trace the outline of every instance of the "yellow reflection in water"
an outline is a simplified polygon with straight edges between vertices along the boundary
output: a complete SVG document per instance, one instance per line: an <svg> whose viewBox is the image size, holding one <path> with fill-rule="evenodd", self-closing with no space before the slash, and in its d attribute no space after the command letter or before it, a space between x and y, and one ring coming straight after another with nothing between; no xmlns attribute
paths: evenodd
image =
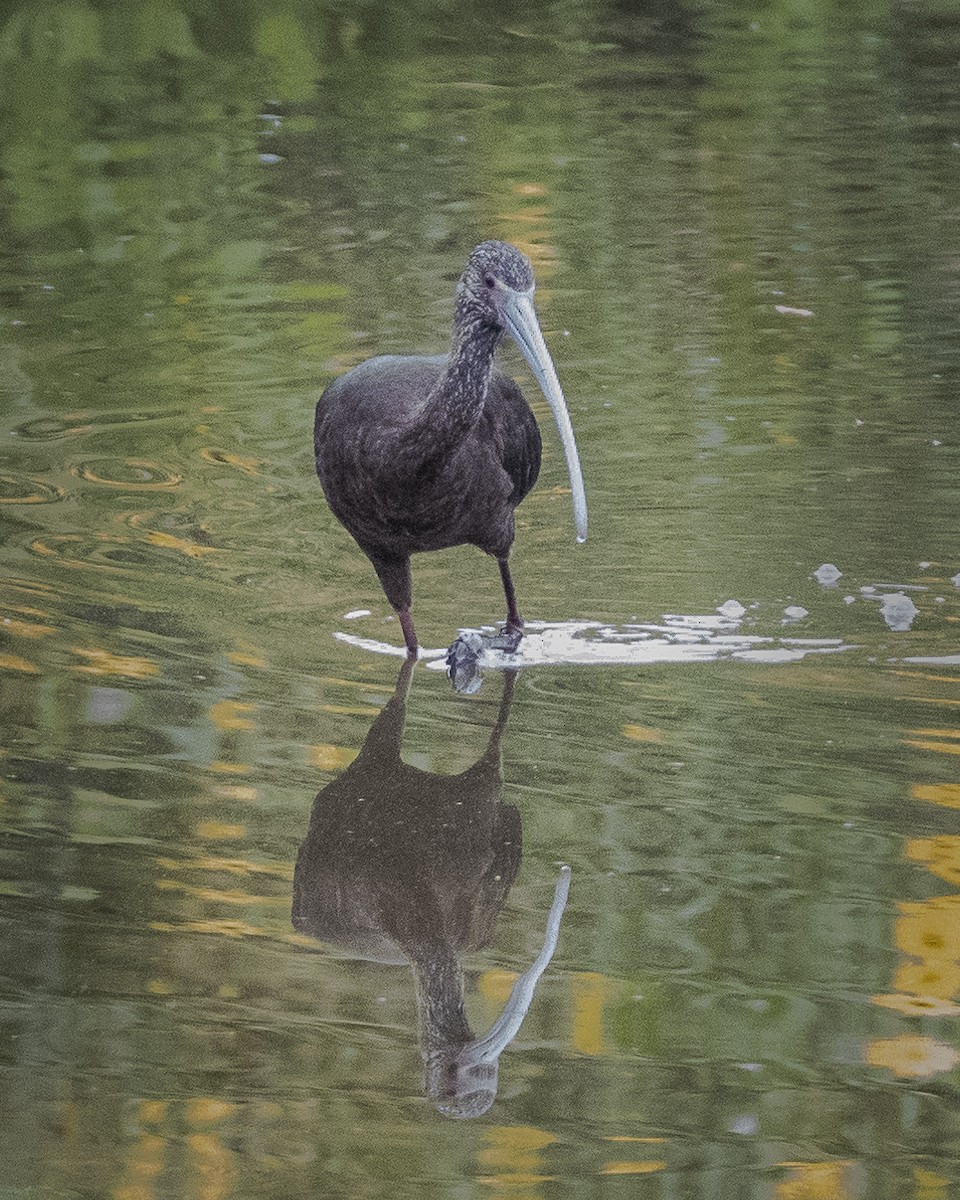
<svg viewBox="0 0 960 1200"><path fill-rule="evenodd" d="M161 531L153 531L146 534L145 540L150 544L158 547L175 550L189 557L197 558L218 552L218 548L201 544Z"/></svg>
<svg viewBox="0 0 960 1200"><path fill-rule="evenodd" d="M902 902L899 906L901 914L895 925L895 941L898 948L904 952L922 960L945 960L955 964L960 958L960 895L937 897L925 902Z"/></svg>
<svg viewBox="0 0 960 1200"><path fill-rule="evenodd" d="M235 664L249 666L262 669L269 665L263 652L249 643L240 642L237 649L226 654L227 659Z"/></svg>
<svg viewBox="0 0 960 1200"><path fill-rule="evenodd" d="M931 1037L918 1035L902 1035L889 1039L875 1039L866 1045L865 1059L869 1066L885 1068L894 1074L906 1078L928 1078L954 1069L960 1062L960 1056L954 1048Z"/></svg>
<svg viewBox="0 0 960 1200"><path fill-rule="evenodd" d="M499 968L491 968L482 972L478 981L478 992L487 1004L498 1009L509 998L518 973Z"/></svg>
<svg viewBox="0 0 960 1200"><path fill-rule="evenodd" d="M911 789L911 797L917 801L933 803L944 806L960 808L960 784L950 783L939 783L931 785L925 785L915 784Z"/></svg>
<svg viewBox="0 0 960 1200"><path fill-rule="evenodd" d="M921 728L909 730L911 737L902 739L903 744L916 749L951 755L960 755L960 730L937 728Z"/></svg>
<svg viewBox="0 0 960 1200"><path fill-rule="evenodd" d="M655 728L633 724L625 724L621 730L622 736L634 741L644 743L659 744L663 742L663 735L661 731Z"/></svg>
<svg viewBox="0 0 960 1200"><path fill-rule="evenodd" d="M249 803L255 801L258 796L258 789L250 785L237 785L217 784L210 789L212 794L219 798Z"/></svg>
<svg viewBox="0 0 960 1200"><path fill-rule="evenodd" d="M893 982L896 993L871 997L874 1004L911 1016L957 1016L960 1010L955 998L960 994L960 894L934 897L925 901L901 902L893 933L896 947L913 961L900 963ZM953 1069L960 1061L960 1056L953 1047L926 1036L904 1035L889 1039L874 1039L865 1046L865 1062L906 1078L927 1078ZM904 857L925 867L931 874L954 885L960 884L960 836L941 835L928 838L907 838L904 848ZM940 728L910 729L911 738L902 740L916 749L954 754L960 751L960 731ZM952 784L916 785L911 788L911 798L952 807L960 803L960 789Z"/></svg>
<svg viewBox="0 0 960 1200"><path fill-rule="evenodd" d="M960 993L960 964L949 960L932 959L921 962L902 963L898 968L893 981L894 986L903 992L926 998L938 998L947 1001Z"/></svg>
<svg viewBox="0 0 960 1200"><path fill-rule="evenodd" d="M536 1127L518 1125L514 1126L493 1126L486 1131L484 1147L478 1153L479 1164L491 1172L478 1177L478 1181L494 1189L494 1196L501 1195L516 1200L543 1196L541 1184L553 1181L553 1177L543 1172L544 1163L543 1150L557 1140L556 1136Z"/></svg>
<svg viewBox="0 0 960 1200"><path fill-rule="evenodd" d="M201 1200L222 1200L230 1194L236 1173L235 1154L224 1145L220 1130L202 1128L220 1124L232 1114L236 1106L215 1099L193 1099L186 1104L186 1117L190 1124L204 1129L190 1134L185 1139L190 1153L189 1160L194 1185L192 1191Z"/></svg>
<svg viewBox="0 0 960 1200"><path fill-rule="evenodd" d="M168 1110L167 1101L145 1100L140 1102L138 1109L139 1138L127 1155L120 1183L110 1192L114 1200L150 1200L155 1194L155 1182L162 1169L167 1145L167 1138L142 1127L161 1124L166 1118Z"/></svg>
<svg viewBox="0 0 960 1200"><path fill-rule="evenodd" d="M182 483L183 476L177 472L147 460L135 458L118 460L105 460L101 463L82 463L72 468L72 473L85 480L99 485L127 490L144 491L164 490L176 488ZM109 469L117 470L117 476L105 473Z"/></svg>
<svg viewBox="0 0 960 1200"><path fill-rule="evenodd" d="M241 824L230 824L213 820L198 822L195 828L195 835L205 840L232 840L244 838L246 834L246 827Z"/></svg>
<svg viewBox="0 0 960 1200"><path fill-rule="evenodd" d="M174 859L167 857L156 858L157 865L166 870L193 870L212 871L242 875L260 875L292 882L294 875L294 867L292 863L262 863L236 858L204 855L186 859Z"/></svg>
<svg viewBox="0 0 960 1200"><path fill-rule="evenodd" d="M925 901L900 903L900 915L893 929L896 947L915 961L901 963L892 982L897 994L873 996L873 1003L910 1015L952 1015L960 1013L960 1006L953 1002L960 990L960 896L945 896ZM906 846L906 855L946 878L955 878L957 870L957 857L960 853L960 839L912 839Z"/></svg>
<svg viewBox="0 0 960 1200"><path fill-rule="evenodd" d="M250 476L258 475L260 460L252 457L238 455L222 450L214 448L205 448L200 450L200 458L208 463L231 466Z"/></svg>
<svg viewBox="0 0 960 1200"><path fill-rule="evenodd" d="M232 889L214 888L209 886L193 885L179 880L167 879L157 879L155 885L158 890L179 893L207 903L239 906L289 906L289 896L270 896L253 893L240 889Z"/></svg>
<svg viewBox="0 0 960 1200"><path fill-rule="evenodd" d="M189 1131L185 1137L171 1136L165 1129L175 1115L166 1101L146 1100L140 1102L137 1115L138 1137L126 1157L120 1180L110 1193L113 1200L152 1200L155 1196L168 1194L166 1187L160 1187L160 1177L165 1167L175 1171L183 1194L202 1200L224 1200L233 1192L237 1173L234 1153L224 1143L222 1127L237 1112L237 1105L216 1098L198 1097L186 1102L181 1111ZM176 1160L186 1158L182 1165Z"/></svg>
<svg viewBox="0 0 960 1200"><path fill-rule="evenodd" d="M603 1020L605 1007L614 989L614 983L601 973L583 972L575 975L573 981L573 1022L572 1039L573 1047L577 1052L590 1055L601 1055L607 1051L603 1035Z"/></svg>
<svg viewBox="0 0 960 1200"><path fill-rule="evenodd" d="M13 671L22 673L39 674L39 668L35 665L26 660L14 655L4 654L0 654L0 670Z"/></svg>
<svg viewBox="0 0 960 1200"><path fill-rule="evenodd" d="M929 804L941 804L950 809L960 809L960 784L914 784L910 791L911 797L915 800L924 800Z"/></svg>
<svg viewBox="0 0 960 1200"><path fill-rule="evenodd" d="M253 769L252 764L234 762L219 760L215 760L209 764L208 769L212 772L222 774L238 775L249 774Z"/></svg>
<svg viewBox="0 0 960 1200"><path fill-rule="evenodd" d="M906 857L923 865L933 874L953 884L960 885L960 837L952 835L943 835L926 839L912 839L908 841L905 850Z"/></svg>
<svg viewBox="0 0 960 1200"><path fill-rule="evenodd" d="M375 716L379 715L380 709L368 706L351 706L326 703L320 705L320 711L333 715Z"/></svg>
<svg viewBox="0 0 960 1200"><path fill-rule="evenodd" d="M166 1138L151 1133L143 1132L130 1152L124 1171L123 1181L111 1192L115 1200L150 1200L155 1194L154 1187L155 1181L162 1169L167 1142Z"/></svg>
<svg viewBox="0 0 960 1200"><path fill-rule="evenodd" d="M323 743L306 747L309 765L325 771L339 770L347 767L357 758L358 750Z"/></svg>
<svg viewBox="0 0 960 1200"><path fill-rule="evenodd" d="M960 1006L951 1001L942 999L935 995L918 993L910 994L899 993L887 995L874 995L871 1000L876 1005L894 1010L908 1016L951 1016L960 1014Z"/></svg>
<svg viewBox="0 0 960 1200"><path fill-rule="evenodd" d="M789 1176L778 1184L775 1192L776 1200L852 1200L852 1194L846 1185L844 1177L853 1163L841 1160L833 1162L782 1162L778 1166L791 1168Z"/></svg>
<svg viewBox="0 0 960 1200"><path fill-rule="evenodd" d="M914 1174L916 1185L916 1200L947 1200L947 1189L950 1184L950 1180L934 1172L920 1168L916 1168Z"/></svg>
<svg viewBox="0 0 960 1200"><path fill-rule="evenodd" d="M55 632L55 628L52 626L19 620L5 615L2 621L2 631L12 636L24 638L38 638Z"/></svg>
<svg viewBox="0 0 960 1200"><path fill-rule="evenodd" d="M254 722L244 715L255 711L255 705L248 703L229 700L222 700L213 704L209 711L210 718L215 726L221 730L253 730Z"/></svg>
<svg viewBox="0 0 960 1200"><path fill-rule="evenodd" d="M160 668L158 664L149 659L137 656L117 655L103 649L95 648L72 647L72 653L88 661L73 667L75 672L103 676L117 676L138 679L146 679L160 674Z"/></svg>
<svg viewBox="0 0 960 1200"><path fill-rule="evenodd" d="M191 1125L200 1126L219 1123L236 1110L236 1105L219 1099L205 1098L196 1098L187 1102L186 1111L187 1120Z"/></svg>
<svg viewBox="0 0 960 1200"><path fill-rule="evenodd" d="M636 1161L620 1161L607 1164L602 1167L599 1173L603 1175L622 1175L647 1174L666 1169L667 1163L662 1160L638 1160Z"/></svg>

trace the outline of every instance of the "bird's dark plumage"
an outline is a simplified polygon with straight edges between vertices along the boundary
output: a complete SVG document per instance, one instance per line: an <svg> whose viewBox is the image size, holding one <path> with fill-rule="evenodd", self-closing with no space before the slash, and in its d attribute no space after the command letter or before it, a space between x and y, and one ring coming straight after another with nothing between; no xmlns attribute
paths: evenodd
<svg viewBox="0 0 960 1200"><path fill-rule="evenodd" d="M516 605L507 561L514 538L514 510L535 483L540 468L541 440L537 423L518 386L494 365L494 353L508 329L537 373L552 406L564 403L532 309L533 273L524 255L504 242L484 242L473 251L457 287L452 349L447 356L383 356L371 359L333 382L321 396L316 408L315 449L317 471L330 507L374 565L389 601L399 615L409 653L417 652L411 614L410 555L470 543L498 559L508 607L508 629L519 635L523 623Z"/></svg>

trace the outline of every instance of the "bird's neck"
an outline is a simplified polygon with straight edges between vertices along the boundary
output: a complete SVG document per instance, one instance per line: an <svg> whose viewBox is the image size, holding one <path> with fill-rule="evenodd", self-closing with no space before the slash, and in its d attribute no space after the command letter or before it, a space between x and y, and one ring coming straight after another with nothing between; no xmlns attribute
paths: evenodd
<svg viewBox="0 0 960 1200"><path fill-rule="evenodd" d="M397 460L407 474L415 467L423 474L439 470L476 424L484 410L495 352L503 336L503 329L480 316L462 296L458 295L450 355L419 413L414 426L401 435L397 449Z"/></svg>
<svg viewBox="0 0 960 1200"><path fill-rule="evenodd" d="M475 425L484 408L496 350L503 337L503 329L472 312L469 306L457 303L451 351L446 365L431 393L428 403L431 416L452 441L459 439Z"/></svg>
<svg viewBox="0 0 960 1200"><path fill-rule="evenodd" d="M448 946L436 948L430 956L421 955L413 964L416 977L420 1042L424 1053L463 1045L473 1037L464 1012L464 981L461 967L455 954Z"/></svg>

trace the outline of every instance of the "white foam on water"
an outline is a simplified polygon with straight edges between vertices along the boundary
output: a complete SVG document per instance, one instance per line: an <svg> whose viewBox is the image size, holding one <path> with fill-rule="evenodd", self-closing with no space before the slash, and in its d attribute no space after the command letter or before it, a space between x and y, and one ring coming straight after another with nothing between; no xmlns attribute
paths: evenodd
<svg viewBox="0 0 960 1200"><path fill-rule="evenodd" d="M496 669L536 666L636 666L733 661L760 664L786 664L814 656L845 654L851 651L871 652L871 645L849 642L839 637L790 637L741 631L741 619L721 614L666 614L657 622L633 621L619 625L589 620L560 622L528 621L518 651L511 653L484 645L477 666ZM906 633L918 611L910 598L902 592L866 595L878 604L889 630ZM407 654L404 646L337 630L334 636L340 641L366 651L402 659ZM917 655L917 645L911 657L884 656L883 661L936 666L960 665L960 655ZM430 669L445 670L447 647L421 649L420 657ZM799 605L783 610L787 624L808 614ZM494 627L484 626L475 635L496 633Z"/></svg>

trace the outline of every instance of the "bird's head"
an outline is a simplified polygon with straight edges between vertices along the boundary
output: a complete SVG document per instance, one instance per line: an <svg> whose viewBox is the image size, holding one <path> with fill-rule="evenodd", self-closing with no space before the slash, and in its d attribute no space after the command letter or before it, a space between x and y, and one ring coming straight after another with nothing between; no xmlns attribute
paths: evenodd
<svg viewBox="0 0 960 1200"><path fill-rule="evenodd" d="M577 540L583 543L587 534L587 510L578 453L567 409L551 358L546 346L533 305L534 277L531 263L515 246L491 239L476 246L470 255L457 289L457 323L465 331L483 325L508 332L528 363L552 411L560 434L570 479Z"/></svg>
<svg viewBox="0 0 960 1200"><path fill-rule="evenodd" d="M535 284L532 266L524 254L512 245L494 240L488 240L478 245L472 252L460 281L459 289L462 297L476 313L500 328L508 328L504 310L518 294L532 297Z"/></svg>

